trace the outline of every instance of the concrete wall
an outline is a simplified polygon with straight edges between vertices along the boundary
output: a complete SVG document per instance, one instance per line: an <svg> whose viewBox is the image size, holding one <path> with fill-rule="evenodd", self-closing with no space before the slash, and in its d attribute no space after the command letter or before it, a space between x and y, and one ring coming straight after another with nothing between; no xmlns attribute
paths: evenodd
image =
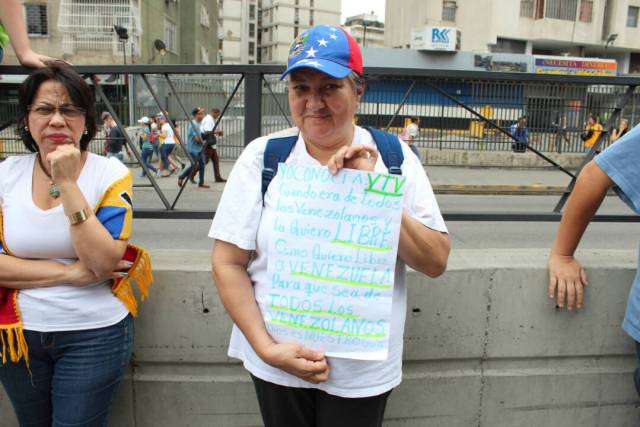
<svg viewBox="0 0 640 427"><path fill-rule="evenodd" d="M427 148L418 148L421 152L421 158L424 165L484 167L510 167L527 168L552 167L552 165L534 153L529 151L522 153L517 153L505 151L486 151L437 149ZM549 158L565 168L572 170L576 170L585 157L586 153L565 153L561 154L553 153L543 153Z"/></svg>
<svg viewBox="0 0 640 427"><path fill-rule="evenodd" d="M447 426L535 427L548 426L638 426L640 415L631 376L636 363L632 342L620 328L628 291L635 269L635 253L627 251L598 251L580 253L591 279L584 310L577 313L557 312L546 296L546 252L541 250L453 250L447 273L434 281L411 271L408 281L410 293L406 329L404 381L390 396L385 427ZM230 324L210 281L207 252L159 251L153 253L157 283L137 322L135 360L115 404L111 426L261 426L251 380L239 364L225 356ZM16 427L7 398L0 394L1 426Z"/></svg>

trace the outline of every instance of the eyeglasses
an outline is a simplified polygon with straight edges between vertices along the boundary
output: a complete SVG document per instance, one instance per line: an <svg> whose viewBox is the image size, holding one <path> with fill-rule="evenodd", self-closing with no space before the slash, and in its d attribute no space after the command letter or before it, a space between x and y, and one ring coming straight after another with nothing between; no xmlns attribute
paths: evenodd
<svg viewBox="0 0 640 427"><path fill-rule="evenodd" d="M72 105L62 105L57 107L55 106L44 104L38 105L30 105L27 109L38 117L44 119L50 119L57 110L65 119L71 120L77 119L86 115L86 111L79 107Z"/></svg>

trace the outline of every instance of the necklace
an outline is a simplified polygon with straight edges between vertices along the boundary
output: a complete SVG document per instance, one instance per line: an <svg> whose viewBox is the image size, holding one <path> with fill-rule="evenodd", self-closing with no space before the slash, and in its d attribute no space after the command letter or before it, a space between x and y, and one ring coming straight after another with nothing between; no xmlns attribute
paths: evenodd
<svg viewBox="0 0 640 427"><path fill-rule="evenodd" d="M42 161L40 153L37 154L38 162L42 170L49 179L50 181L50 187L48 191L49 195L55 199L59 197L61 193L59 188L55 183L52 178L51 174L46 170Z"/></svg>

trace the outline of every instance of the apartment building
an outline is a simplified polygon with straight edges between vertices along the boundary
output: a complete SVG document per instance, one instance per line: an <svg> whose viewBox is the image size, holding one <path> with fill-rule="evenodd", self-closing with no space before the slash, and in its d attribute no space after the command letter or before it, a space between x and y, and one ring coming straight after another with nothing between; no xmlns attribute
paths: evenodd
<svg viewBox="0 0 640 427"><path fill-rule="evenodd" d="M283 64L287 62L289 47L294 38L311 26L318 24L340 25L341 7L341 0L262 0L260 14L259 62L269 64Z"/></svg>
<svg viewBox="0 0 640 427"><path fill-rule="evenodd" d="M453 27L460 31L460 51L520 53L543 55L613 58L617 60L619 73L640 72L640 31L639 22L640 0L403 0L400 7L386 7L385 18L385 46L396 48L409 48L412 31L429 26Z"/></svg>
<svg viewBox="0 0 640 427"><path fill-rule="evenodd" d="M258 51L259 23L259 0L218 0L218 15L219 63L224 64L252 64L257 63Z"/></svg>
<svg viewBox="0 0 640 427"><path fill-rule="evenodd" d="M24 0L23 5L28 34L33 49L58 58L63 58L75 64L118 64L127 63L204 64L217 62L217 4L214 0ZM10 47L5 53L4 64L18 64ZM115 31L114 26L120 26L120 34Z"/></svg>
<svg viewBox="0 0 640 427"><path fill-rule="evenodd" d="M363 48L384 48L384 23L379 20L377 15L372 12L367 14L361 14L349 17L346 18L344 25L345 28Z"/></svg>

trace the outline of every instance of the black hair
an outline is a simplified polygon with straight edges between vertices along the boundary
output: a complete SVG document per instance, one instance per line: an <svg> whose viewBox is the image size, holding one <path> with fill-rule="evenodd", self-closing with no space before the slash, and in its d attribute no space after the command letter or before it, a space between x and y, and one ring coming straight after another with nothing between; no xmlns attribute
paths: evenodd
<svg viewBox="0 0 640 427"><path fill-rule="evenodd" d="M17 131L26 148L32 152L38 152L38 145L26 128L29 109L38 90L44 82L53 81L60 83L65 89L74 106L81 108L85 111L85 122L86 132L81 136L80 145L81 151L85 151L89 143L94 137L97 131L95 98L92 90L82 77L67 64L61 61L52 61L45 67L37 69L31 73L19 88L18 108L16 117Z"/></svg>

